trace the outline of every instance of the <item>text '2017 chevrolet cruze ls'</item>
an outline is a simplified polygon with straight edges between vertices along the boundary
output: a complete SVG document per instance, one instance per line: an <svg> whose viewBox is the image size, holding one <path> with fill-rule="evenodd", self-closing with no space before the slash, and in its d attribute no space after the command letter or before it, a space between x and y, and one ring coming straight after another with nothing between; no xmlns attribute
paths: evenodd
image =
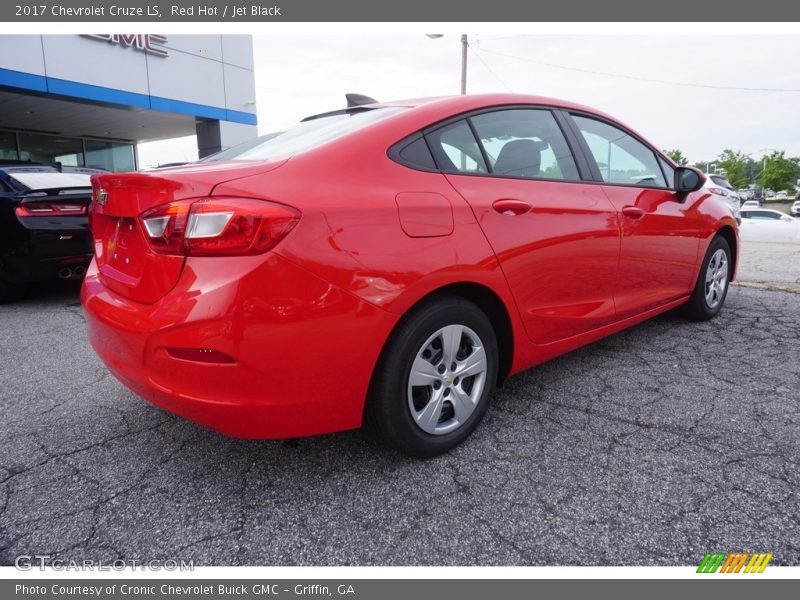
<svg viewBox="0 0 800 600"><path fill-rule="evenodd" d="M738 246L737 223L728 207L703 188L703 174L677 166L633 131L606 115L574 103L520 95L486 95L359 105L307 119L290 130L217 155L214 160L148 173L94 175L91 220L95 253L82 292L91 343L110 370L129 388L159 406L224 433L245 438L287 438L358 428L366 418L394 446L419 457L443 453L463 441L482 419L497 381L680 305L692 319L709 319L719 312L734 272Z"/></svg>

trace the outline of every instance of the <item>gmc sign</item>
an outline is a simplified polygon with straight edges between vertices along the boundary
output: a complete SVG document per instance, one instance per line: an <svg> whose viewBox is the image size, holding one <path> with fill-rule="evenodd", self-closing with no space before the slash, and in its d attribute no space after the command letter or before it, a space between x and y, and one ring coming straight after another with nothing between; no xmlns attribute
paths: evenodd
<svg viewBox="0 0 800 600"><path fill-rule="evenodd" d="M168 57L168 50L161 46L167 42L167 37L163 35L149 34L87 34L85 37L98 40L125 47L132 47L137 50L163 57Z"/></svg>

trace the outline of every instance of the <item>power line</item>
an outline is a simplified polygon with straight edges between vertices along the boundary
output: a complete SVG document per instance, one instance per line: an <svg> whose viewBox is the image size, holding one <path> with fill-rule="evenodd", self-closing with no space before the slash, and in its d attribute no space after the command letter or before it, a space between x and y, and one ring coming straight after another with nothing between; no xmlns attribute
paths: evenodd
<svg viewBox="0 0 800 600"><path fill-rule="evenodd" d="M473 54L482 64L495 78L500 84L510 91L512 89L505 82L489 65L478 52L474 52ZM470 46L474 48L471 43Z"/></svg>
<svg viewBox="0 0 800 600"><path fill-rule="evenodd" d="M591 74L630 80L676 86L734 91L796 93L800 92L799 88L769 88L747 87L728 86L683 82L642 77L594 70L557 64L485 49L475 44L476 57L480 52L535 64L542 66L564 70Z"/></svg>
<svg viewBox="0 0 800 600"><path fill-rule="evenodd" d="M484 41L494 41L512 39L523 37L530 38L532 34L518 34L514 35L492 36L480 36L477 42Z"/></svg>

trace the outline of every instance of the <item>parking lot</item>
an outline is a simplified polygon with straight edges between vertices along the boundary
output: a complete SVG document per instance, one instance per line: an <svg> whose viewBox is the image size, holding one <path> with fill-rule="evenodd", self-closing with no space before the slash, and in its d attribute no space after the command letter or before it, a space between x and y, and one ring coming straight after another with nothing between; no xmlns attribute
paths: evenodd
<svg viewBox="0 0 800 600"><path fill-rule="evenodd" d="M497 392L486 420L467 443L448 455L423 462L398 456L359 431L280 443L231 440L165 413L134 396L108 374L87 343L75 284L44 287L25 302L0 307L0 411L0 564L10 564L20 554L51 554L67 559L193 559L197 564L510 565L696 565L708 550L774 552L774 564L800 564L800 287L797 248L750 244L739 273L747 285L732 286L722 315L710 323L690 323L671 313L517 376ZM763 257L789 252L795 263Z"/></svg>

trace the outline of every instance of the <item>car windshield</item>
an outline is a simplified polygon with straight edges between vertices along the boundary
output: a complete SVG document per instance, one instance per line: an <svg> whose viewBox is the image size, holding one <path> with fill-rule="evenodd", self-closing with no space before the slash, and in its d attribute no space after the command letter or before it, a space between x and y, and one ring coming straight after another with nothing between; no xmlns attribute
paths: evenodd
<svg viewBox="0 0 800 600"><path fill-rule="evenodd" d="M730 190L734 189L727 179L723 177L719 176L712 175L711 180L716 184L726 189Z"/></svg>
<svg viewBox="0 0 800 600"><path fill-rule="evenodd" d="M300 123L286 131L268 135L259 143L253 146L252 141L239 145L206 158L207 161L231 160L259 160L285 158L314 148L402 111L404 107L385 107L381 108L342 111L309 119Z"/></svg>

